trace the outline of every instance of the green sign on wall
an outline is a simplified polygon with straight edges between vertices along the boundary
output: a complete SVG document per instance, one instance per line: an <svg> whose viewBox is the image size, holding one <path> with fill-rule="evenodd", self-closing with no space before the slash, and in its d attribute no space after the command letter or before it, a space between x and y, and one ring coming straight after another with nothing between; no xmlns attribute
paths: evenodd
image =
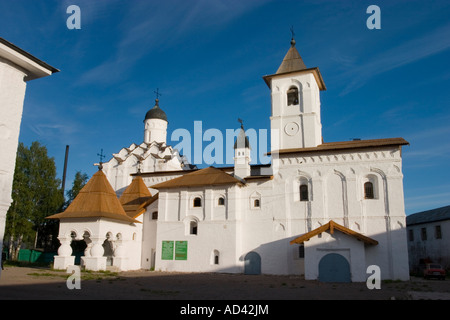
<svg viewBox="0 0 450 320"><path fill-rule="evenodd" d="M161 259L164 260L173 260L174 248L174 241L162 241L162 255Z"/></svg>
<svg viewBox="0 0 450 320"><path fill-rule="evenodd" d="M176 241L175 250L175 260L187 260L187 252L188 242L186 241Z"/></svg>

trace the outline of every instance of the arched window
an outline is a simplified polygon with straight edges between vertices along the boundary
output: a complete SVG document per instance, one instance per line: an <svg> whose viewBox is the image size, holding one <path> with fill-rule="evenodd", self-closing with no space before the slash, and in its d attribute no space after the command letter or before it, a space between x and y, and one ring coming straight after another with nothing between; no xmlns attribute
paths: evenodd
<svg viewBox="0 0 450 320"><path fill-rule="evenodd" d="M261 194L255 191L256 192L253 192L249 199L250 201L250 208L253 209L258 209L258 211L261 207Z"/></svg>
<svg viewBox="0 0 450 320"><path fill-rule="evenodd" d="M194 197L193 203L193 207L201 207L202 205L201 199L200 197L196 197L195 199Z"/></svg>
<svg viewBox="0 0 450 320"><path fill-rule="evenodd" d="M306 184L302 184L301 186L300 184L300 201L307 201L309 200L308 193L308 186Z"/></svg>
<svg viewBox="0 0 450 320"><path fill-rule="evenodd" d="M373 183L369 181L364 183L364 198L367 199L374 199L374 190Z"/></svg>
<svg viewBox="0 0 450 320"><path fill-rule="evenodd" d="M196 221L191 221L190 224L190 234L193 235L197 235L198 229L198 225Z"/></svg>
<svg viewBox="0 0 450 320"><path fill-rule="evenodd" d="M211 264L219 264L219 256L220 258L219 252L218 250L214 250L212 253L212 257L211 257L212 259Z"/></svg>
<svg viewBox="0 0 450 320"><path fill-rule="evenodd" d="M224 197L219 197L218 200L218 205L220 206L224 206L225 205L225 201Z"/></svg>
<svg viewBox="0 0 450 320"><path fill-rule="evenodd" d="M291 86L287 92L287 96L288 106L293 105L298 105L299 103L299 93L298 88L293 86L292 88Z"/></svg>

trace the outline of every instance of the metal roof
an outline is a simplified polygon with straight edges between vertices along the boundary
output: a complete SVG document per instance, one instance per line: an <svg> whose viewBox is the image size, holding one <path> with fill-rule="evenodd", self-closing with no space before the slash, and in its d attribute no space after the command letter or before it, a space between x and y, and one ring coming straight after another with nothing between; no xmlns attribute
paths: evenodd
<svg viewBox="0 0 450 320"><path fill-rule="evenodd" d="M409 226L419 224L435 222L437 221L450 220L450 205L443 207L429 210L412 214L406 217L406 222L407 226Z"/></svg>
<svg viewBox="0 0 450 320"><path fill-rule="evenodd" d="M246 136L245 131L243 127L241 127L240 131L234 145L234 149L239 148L250 148L249 138Z"/></svg>
<svg viewBox="0 0 450 320"><path fill-rule="evenodd" d="M145 119L144 121L148 119L159 119L164 120L167 122L168 122L166 113L159 107L159 101L157 98L155 101L155 106L146 113Z"/></svg>

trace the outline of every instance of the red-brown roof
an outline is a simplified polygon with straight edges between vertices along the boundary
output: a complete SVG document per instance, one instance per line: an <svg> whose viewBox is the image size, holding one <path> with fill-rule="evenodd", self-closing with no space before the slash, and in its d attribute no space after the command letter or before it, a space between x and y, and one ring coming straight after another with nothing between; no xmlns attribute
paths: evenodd
<svg viewBox="0 0 450 320"><path fill-rule="evenodd" d="M172 188L187 187L192 187L211 186L216 185L239 184L243 184L240 180L221 170L213 167L206 168L196 171L189 173L177 178L170 180L151 186L151 188L158 189Z"/></svg>
<svg viewBox="0 0 450 320"><path fill-rule="evenodd" d="M309 240L311 238L321 233L329 230L332 235L336 229L337 230L355 238L358 240L363 241L365 244L376 245L378 244L378 241L363 235L359 233L341 225L331 220L328 223L305 234L296 238L289 243L292 244L299 244Z"/></svg>
<svg viewBox="0 0 450 320"><path fill-rule="evenodd" d="M299 153L315 152L328 151L349 149L368 148L379 147L394 146L409 145L409 142L402 138L388 138L386 139L362 140L354 140L350 141L336 142L324 143L315 147L302 148L282 149L275 151L280 154ZM269 155L275 152L268 152Z"/></svg>

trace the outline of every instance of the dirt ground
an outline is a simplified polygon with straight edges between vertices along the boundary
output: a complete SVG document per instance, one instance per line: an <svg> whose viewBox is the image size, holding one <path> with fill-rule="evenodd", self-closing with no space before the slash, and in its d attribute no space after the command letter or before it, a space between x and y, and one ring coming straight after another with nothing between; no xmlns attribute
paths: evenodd
<svg viewBox="0 0 450 320"><path fill-rule="evenodd" d="M83 272L80 283L81 289L67 289L67 279L71 275L63 271L56 271L46 268L12 267L6 266L0 276L0 300L52 300L56 299L61 300L83 299L96 300L229 300L237 301L246 300L260 301L267 300L412 300L419 299L450 300L450 280L426 280L419 278L413 278L409 281L401 282L383 281L380 289L369 290L365 283L323 283L316 281L307 281L298 276L249 275L237 274L191 273L173 273L150 271L108 272Z"/></svg>

